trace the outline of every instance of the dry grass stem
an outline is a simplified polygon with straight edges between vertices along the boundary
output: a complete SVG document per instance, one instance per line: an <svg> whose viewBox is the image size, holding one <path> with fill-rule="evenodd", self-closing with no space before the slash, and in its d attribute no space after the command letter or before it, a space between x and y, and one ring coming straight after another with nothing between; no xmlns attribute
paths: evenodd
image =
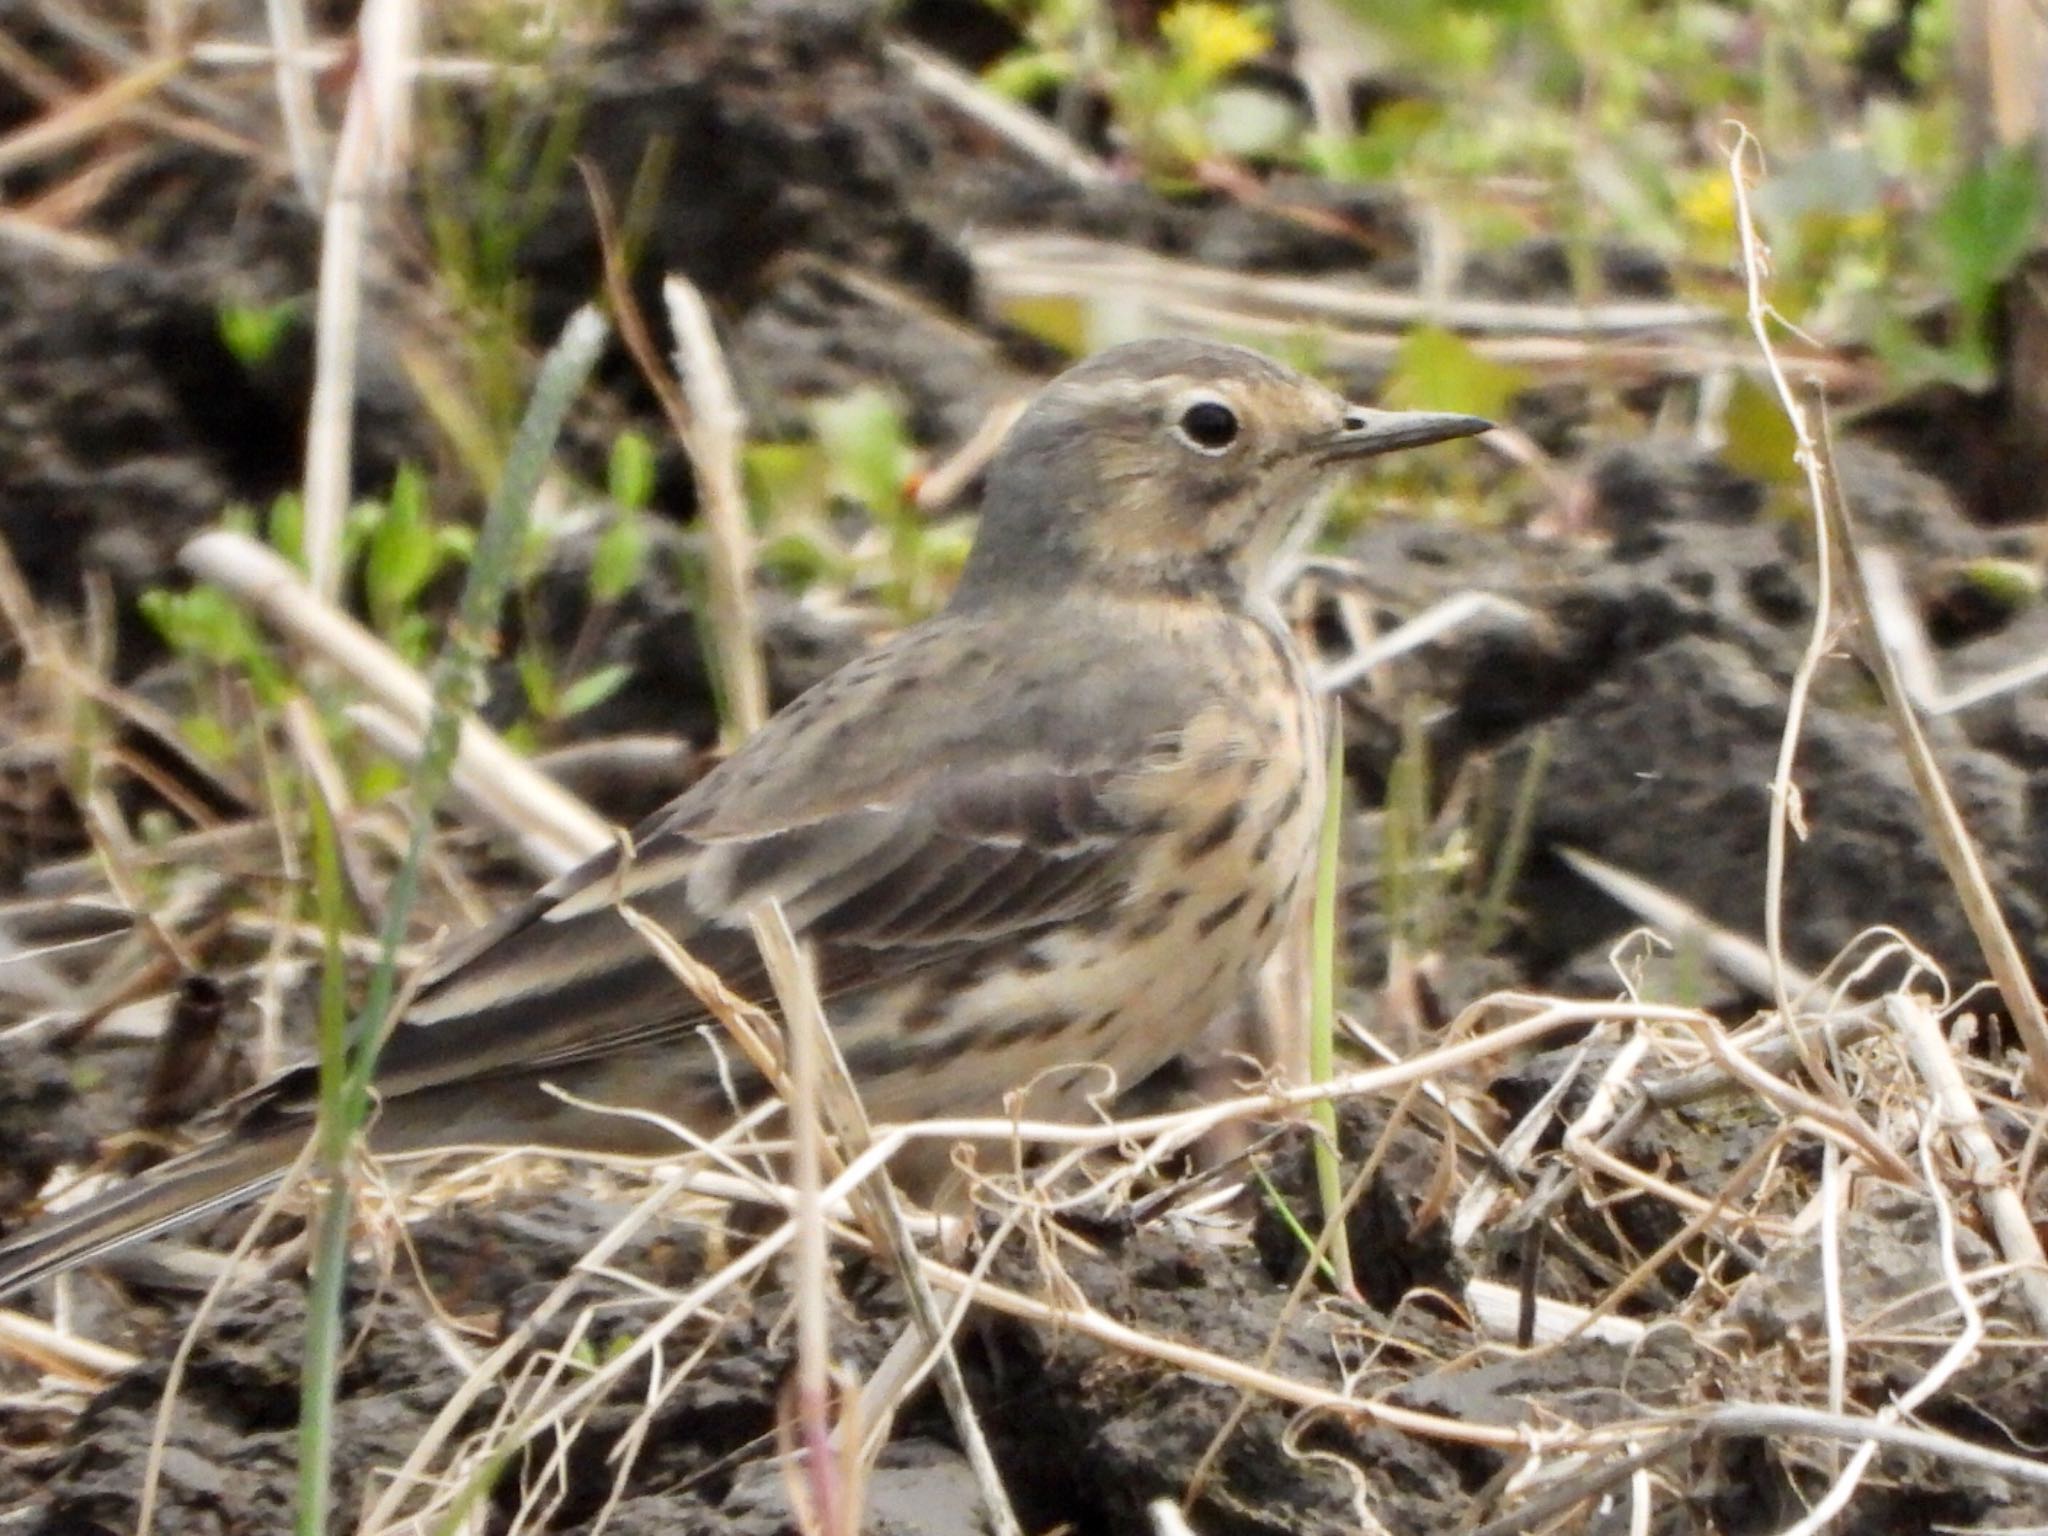
<svg viewBox="0 0 2048 1536"><path fill-rule="evenodd" d="M525 801L505 801L502 782L479 778L473 763L459 759L452 780L454 806L463 820L475 826L494 827L508 835L521 861L545 881L569 872L607 844L562 837L560 828L532 817L515 823L506 819L506 811L521 815L528 808ZM410 768L418 764L424 747L420 732L390 710L377 704L359 703L346 707L346 718L393 759Z"/></svg>
<svg viewBox="0 0 2048 1536"><path fill-rule="evenodd" d="M126 1351L105 1345L16 1311L0 1308L0 1354L25 1363L33 1369L96 1390L137 1367L142 1359Z"/></svg>
<svg viewBox="0 0 2048 1536"><path fill-rule="evenodd" d="M303 0L265 0L265 18L272 44L273 85L288 156L300 193L309 206L319 206L325 186L325 150L312 87L312 71L319 66L310 55L310 39Z"/></svg>
<svg viewBox="0 0 2048 1536"><path fill-rule="evenodd" d="M310 585L287 561L257 541L229 531L213 531L192 540L180 555L183 563L197 575L228 590L289 641L344 672L413 733L423 732L432 707L430 685L374 635L337 607L318 599ZM573 861L613 844L612 826L543 774L477 720L464 722L455 773L497 825L518 837L541 839L557 858Z"/></svg>
<svg viewBox="0 0 2048 1536"><path fill-rule="evenodd" d="M280 1176L274 1188L260 1202L248 1226L186 1325L170 1360L154 1421L135 1525L137 1536L153 1536L155 1506L160 1492L164 1461L186 1367L218 1304L267 1227L311 1168L317 1146L310 1138L295 1161Z"/></svg>
<svg viewBox="0 0 2048 1536"><path fill-rule="evenodd" d="M1526 1445L1529 1431L1470 1422L1381 1402L1363 1400L1258 1368L1213 1352L1143 1332L1114 1320L1077 1297L1062 1304L1044 1301L969 1275L930 1258L921 1263L927 1279L940 1290L969 1296L977 1304L1008 1315L1079 1334L1131 1356L1151 1361L1302 1408L1327 1410L1395 1430L1462 1444L1514 1451Z"/></svg>
<svg viewBox="0 0 2048 1536"><path fill-rule="evenodd" d="M2003 668L1976 681L1937 695L1922 704L1928 714L1937 715L1958 713L2031 686L2048 678L2048 654Z"/></svg>
<svg viewBox="0 0 2048 1536"><path fill-rule="evenodd" d="M1842 1013L1792 1027L1772 1014L1770 1032L1750 1038L1735 1037L1745 1060L1757 1069L1777 1076L1789 1072L1822 1048L1831 1053L1852 1046L1876 1033L1879 1025L1868 1009ZM1717 1059L1694 1066L1669 1069L1641 1085L1644 1102L1659 1109L1676 1109L1738 1088L1741 1082Z"/></svg>
<svg viewBox="0 0 2048 1536"><path fill-rule="evenodd" d="M1317 668L1313 687L1321 694L1341 693L1361 682L1375 669L1479 621L1492 618L1520 628L1535 625L1537 616L1520 604L1482 592L1469 592L1445 599L1336 662Z"/></svg>
<svg viewBox="0 0 2048 1536"><path fill-rule="evenodd" d="M906 1124L899 1129L919 1140L1020 1140L1032 1144L1075 1148L1143 1146L1145 1160L1156 1161L1232 1121L1261 1118L1297 1109L1325 1098L1364 1097L1387 1093L1427 1079L1448 1078L1480 1062L1528 1048L1561 1031L1616 1019L1682 1025L1705 1036L1721 1030L1712 1016L1691 1008L1626 1002L1579 1002L1510 992L1490 995L1473 1003L1443 1031L1457 1041L1388 1066L1346 1073L1320 1084L1282 1085L1185 1110L1096 1124L981 1118L934 1118ZM1477 1023L1506 1010L1527 1010L1528 1015L1479 1034ZM1773 1079L1768 1086L1794 1093L1802 1107L1812 1101ZM1752 1062L1742 1061L1744 1075L1760 1075ZM1739 1059L1724 1048L1724 1060Z"/></svg>
<svg viewBox="0 0 2048 1536"><path fill-rule="evenodd" d="M686 279L673 273L664 279L662 291L676 345L675 364L690 411L683 442L695 470L707 547L708 635L713 648L729 744L752 734L767 718L767 691L753 591L753 538L741 483L740 462L746 434L745 416L703 295Z"/></svg>
<svg viewBox="0 0 2048 1536"><path fill-rule="evenodd" d="M96 236L57 228L16 211L0 209L0 243L52 258L76 269L87 270L103 269L121 260L123 253L116 243Z"/></svg>
<svg viewBox="0 0 2048 1536"><path fill-rule="evenodd" d="M1924 1127L1919 1150L1927 1188L1939 1221L1941 1262L1944 1278L1965 1325L1931 1367L1907 1390L1878 1410L1877 1420L1888 1425L1912 1413L1966 1365L1984 1339L1985 1323L1962 1273L1955 1245L1956 1221L1932 1161L1931 1138ZM1785 1536L1814 1536L1828 1527L1849 1502L1880 1447L1876 1438L1865 1438L1827 1490L1802 1519L1786 1529ZM1839 1294L1829 1297L1830 1362L1830 1413L1841 1415L1845 1396L1847 1340L1839 1321ZM1839 1255L1834 1258L1835 1275L1829 1279L1829 1241L1823 1239L1823 1285L1839 1291ZM1823 1198L1832 1206L1831 1193L1824 1178Z"/></svg>
<svg viewBox="0 0 2048 1536"><path fill-rule="evenodd" d="M670 1172L589 1250L578 1258L576 1271L564 1277L532 1311L475 1365L458 1389L442 1407L401 1468L396 1471L361 1523L367 1533L397 1528L402 1505L413 1491L444 1486L426 1473L472 1407L499 1384L505 1372L525 1355L555 1316L580 1293L579 1274L601 1271L653 1215L669 1208L687 1183L687 1172ZM740 1274L714 1276L704 1299L769 1261L784 1244L763 1242L758 1260L751 1249L740 1257ZM728 1136L745 1135L755 1121L744 1117L729 1130ZM512 1438L508 1420L494 1426L491 1439Z"/></svg>
<svg viewBox="0 0 2048 1536"><path fill-rule="evenodd" d="M831 1425L833 1364L830 1355L829 1316L832 1304L825 1214L820 1198L824 1151L821 1056L829 1049L826 1024L808 961L790 933L778 906L751 916L786 1024L789 1088L787 1107L793 1142L792 1175L795 1193L794 1305L797 1319L796 1438L800 1451L789 1477L798 1508L808 1514L799 1524L824 1536L850 1536L861 1525L858 1490L833 1450Z"/></svg>
<svg viewBox="0 0 2048 1536"><path fill-rule="evenodd" d="M1518 1185L1541 1139L1551 1132L1555 1114L1579 1080L1596 1045L1608 1043L1612 1027L1603 1024L1589 1031L1563 1069L1556 1072L1547 1089L1499 1142L1481 1172L1466 1189L1453 1212L1450 1227L1453 1250L1464 1253L1494 1220L1503 1195ZM1533 1201L1524 1206L1519 1222L1525 1225L1540 1218ZM1600 1127L1591 1123L1591 1105L1579 1122L1587 1135L1597 1134ZM1560 1197L1564 1180L1561 1171L1554 1175Z"/></svg>
<svg viewBox="0 0 2048 1536"><path fill-rule="evenodd" d="M1898 1033L1915 1068L1931 1093L1941 1127L1954 1141L1976 1201L2001 1252L2014 1266L2021 1293L2039 1331L2048 1337L2048 1258L2016 1181L2016 1173L1990 1131L1957 1058L1934 1016L1916 998L1896 993L1883 1001L1885 1018Z"/></svg>
<svg viewBox="0 0 2048 1536"><path fill-rule="evenodd" d="M1532 1342L1540 1346L1582 1335L1628 1348L1639 1346L1650 1330L1646 1324L1634 1319L1592 1314L1587 1308L1541 1295L1535 1301L1536 1316ZM1514 1340L1519 1332L1523 1308L1522 1288L1493 1281L1475 1280L1468 1284L1463 1296L1483 1334L1496 1339Z"/></svg>
<svg viewBox="0 0 2048 1536"><path fill-rule="evenodd" d="M1911 1183L1914 1177L1910 1166L1858 1116L1855 1107L1847 1102L1826 1102L1761 1068L1747 1052L1730 1040L1717 1022L1702 1018L1695 1026L1697 1034L1729 1076L1746 1085L1788 1117L1803 1118L1829 1138L1859 1152L1872 1171L1897 1183ZM1789 1035L1796 1048L1808 1040L1805 1034L1794 1030Z"/></svg>
<svg viewBox="0 0 2048 1536"><path fill-rule="evenodd" d="M1043 116L994 93L971 74L919 44L891 40L883 45L887 56L907 74L914 85L1003 138L1031 160L1081 186L1107 185L1114 173Z"/></svg>
<svg viewBox="0 0 2048 1536"><path fill-rule="evenodd" d="M1493 361L1563 380L1597 379L1604 387L1628 381L1691 380L1705 371L1731 367L1753 375L1765 372L1750 347L1732 339L1614 340L1547 335L1497 335L1482 332L1467 338L1474 352ZM1282 347L1300 338L1303 322L1218 304L1198 304L1176 299L1168 292L1114 289L1073 295L1079 299L1115 301L1141 316L1149 327ZM1390 367L1398 364L1405 342L1401 330L1347 329L1329 321L1318 333L1319 356L1330 367ZM1817 351L1799 355L1800 366L1832 390L1868 392L1877 380L1870 363ZM1503 439L1502 454L1515 462L1531 463L1533 445L1509 433ZM1497 432L1479 442L1490 445Z"/></svg>
<svg viewBox="0 0 2048 1536"><path fill-rule="evenodd" d="M932 516L951 507L986 468L1002 442L1029 402L1021 396L1003 401L990 409L971 435L943 461L920 477L912 500L920 512Z"/></svg>
<svg viewBox="0 0 2048 1536"><path fill-rule="evenodd" d="M178 58L157 58L141 64L89 94L80 97L0 139L0 176L17 174L70 149L123 120L133 108L160 90L183 66Z"/></svg>
<svg viewBox="0 0 2048 1536"><path fill-rule="evenodd" d="M1890 654L1899 667L1903 686L1918 709L1937 714L1945 700L1933 644L1916 602L1912 598L1902 564L1890 550L1874 548L1864 552L1862 561L1868 617L1874 642Z"/></svg>
<svg viewBox="0 0 2048 1536"><path fill-rule="evenodd" d="M736 1258L678 1296L624 1348L559 1396L513 1421L495 1448L507 1452L563 1427L589 1405L604 1398L629 1372L649 1362L680 1327L698 1317L710 1302L760 1270L790 1246L795 1234L794 1224L787 1222L745 1248ZM442 1444L461 1414L444 1411L393 1486L416 1487L427 1460L421 1453ZM857 1160L820 1193L826 1205L845 1196L876 1169L879 1160ZM487 1358L487 1365L508 1363L530 1335L524 1328L502 1346ZM372 1510L366 1529L381 1530L396 1514L395 1501L388 1497ZM449 1406L466 1408L493 1380L480 1370L475 1391L465 1389Z"/></svg>
<svg viewBox="0 0 2048 1536"><path fill-rule="evenodd" d="M2030 1084L2037 1098L2048 1099L2048 1020L2029 968L1938 763L1891 654L1881 646L1865 646L1867 660L1878 683L1906 765L1927 818L1930 836L2026 1052ZM1817 448L1817 504L1840 552L1851 602L1860 615L1869 614L1869 597L1859 545L1831 465L1832 446L1824 415Z"/></svg>
<svg viewBox="0 0 2048 1536"><path fill-rule="evenodd" d="M1405 290L1371 288L1355 283L1250 273L1157 255L1127 246L1078 236L971 230L966 243L977 268L998 299L1125 291L1161 300L1204 301L1296 325L1318 322L1399 333L1416 324L1432 324L1478 335L1609 339L1662 331L1721 331L1727 322L1717 309L1668 301L1628 301L1600 304L1540 304L1452 296L1436 299Z"/></svg>
<svg viewBox="0 0 2048 1536"><path fill-rule="evenodd" d="M257 68L276 70L282 60L293 59L302 70L318 75L345 63L352 57L352 45L342 41L312 41L293 53L269 45L223 39L196 42L185 56L193 68L227 71ZM415 60L415 79L475 85L509 78L527 87L543 82L543 71L537 67L479 57L443 54L422 55Z"/></svg>
<svg viewBox="0 0 2048 1536"><path fill-rule="evenodd" d="M1795 457L1803 473L1813 518L1816 592L1808 641L1790 682L1785 721L1772 782L1765 882L1765 941L1772 972L1772 994L1781 1015L1791 1018L1793 985L1786 963L1784 939L1784 887L1788 839L1799 816L1793 772L1811 684L1834 641L1831 539L1824 508L1826 489L1812 428L1777 357L1770 327L1775 314L1764 291L1768 257L1756 227L1750 199L1750 163L1759 148L1747 128L1738 125L1726 169L1733 192L1750 330L1797 445ZM1816 1059L1805 1063L1817 1082L1833 1086Z"/></svg>
<svg viewBox="0 0 2048 1536"><path fill-rule="evenodd" d="M1817 984L1812 976L1781 960L1776 966L1767 947L1717 923L1696 908L1657 886L1578 849L1562 846L1554 850L1566 864L1677 948L1695 950L1733 981L1760 994L1770 994L1776 977L1782 976L1791 995L1797 999L1810 993Z"/></svg>
<svg viewBox="0 0 2048 1536"><path fill-rule="evenodd" d="M352 494L352 444L358 348L368 231L383 197L397 180L409 147L413 63L418 53L419 20L415 0L366 0L358 20L356 69L326 186L315 322L315 362L303 485L303 551L313 591L332 604L341 593L343 529Z"/></svg>
<svg viewBox="0 0 2048 1536"><path fill-rule="evenodd" d="M897 1192L884 1171L869 1186L870 1227L878 1247L888 1255L904 1285L913 1316L932 1355L942 1395L981 1493L985 1514L997 1536L1022 1536L1023 1528L1010 1503L951 1345L952 1332L962 1318L943 1319L919 1263ZM830 1079L820 1095L838 1141L848 1154L867 1157L877 1146L854 1084L827 1025L815 984L779 905L772 902L751 916L752 927L791 1029L809 1032Z"/></svg>

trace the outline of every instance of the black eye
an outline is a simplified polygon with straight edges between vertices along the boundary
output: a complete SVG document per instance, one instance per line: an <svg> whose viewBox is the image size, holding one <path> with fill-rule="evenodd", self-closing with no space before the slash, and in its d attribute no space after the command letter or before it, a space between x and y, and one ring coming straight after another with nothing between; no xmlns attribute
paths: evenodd
<svg viewBox="0 0 2048 1536"><path fill-rule="evenodd" d="M1216 400L1200 400L1188 406L1179 420L1179 430L1192 445L1205 452L1221 452L1235 440L1239 432L1239 422L1235 413L1227 406Z"/></svg>

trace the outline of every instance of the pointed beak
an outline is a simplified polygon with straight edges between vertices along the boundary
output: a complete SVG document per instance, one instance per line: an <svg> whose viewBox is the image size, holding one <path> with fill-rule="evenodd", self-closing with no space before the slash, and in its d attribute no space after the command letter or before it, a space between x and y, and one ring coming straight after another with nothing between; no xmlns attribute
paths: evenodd
<svg viewBox="0 0 2048 1536"><path fill-rule="evenodd" d="M1354 406L1346 412L1342 428L1325 441L1322 456L1330 462L1350 461L1484 433L1492 429L1495 424L1481 417L1454 413L1387 411Z"/></svg>

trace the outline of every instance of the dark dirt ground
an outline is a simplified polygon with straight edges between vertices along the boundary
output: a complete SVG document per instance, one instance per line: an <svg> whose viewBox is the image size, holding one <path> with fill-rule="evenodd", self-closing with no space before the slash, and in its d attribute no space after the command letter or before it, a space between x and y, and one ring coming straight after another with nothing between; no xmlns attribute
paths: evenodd
<svg viewBox="0 0 2048 1536"><path fill-rule="evenodd" d="M713 299L759 434L793 429L802 404L872 380L901 393L918 440L944 451L1052 358L989 312L961 239L967 226L1071 229L1228 266L1402 281L1414 264L1399 206L1352 197L1355 239L1215 197L1172 203L1131 183L1084 192L1020 160L984 130L906 86L866 7L824 3L746 8L629 0L589 65L585 154L609 187L626 185L655 133L672 140L672 180L648 236L644 272L686 271ZM1510 782L1540 729L1551 743L1515 920L1491 954L1449 958L1434 982L1448 1012L1498 983L1613 996L1609 950L1634 921L1557 858L1569 846L1647 878L1744 934L1760 931L1767 792L1791 675L1811 621L1805 537L1764 488L1704 455L1654 441L1589 443L1545 401L1526 424L1564 459L1581 527L1572 539L1385 520L1347 547L1377 619L1398 623L1448 595L1483 589L1522 606L1397 663L1397 696L1422 701L1439 774L1490 755ZM94 264L0 240L0 531L41 602L72 613L104 582L119 637L111 675L146 687L164 659L132 603L229 501L262 504L297 482L312 355L304 326L252 373L218 340L219 305L306 295L316 272L317 229L284 178L216 148L166 140L129 159L88 223L114 253ZM1633 1349L1586 1338L1526 1354L1484 1342L1454 1300L1470 1272L1513 1281L1527 1251L1509 1235L1454 1258L1434 1199L1446 1134L1424 1116L1397 1127L1354 1225L1367 1299L1282 1310L1300 1248L1266 1216L1250 1244L1224 1248L1168 1219L1105 1236L1065 1274L1107 1314L1248 1361L1279 1334L1275 1370L1479 1422L1514 1423L1534 1404L1591 1425L1726 1397L1770 1397L1817 1358L1810 1242L1714 1274L1734 1290L1716 1335L1656 1326ZM969 1330L965 1361L998 1458L1030 1530L1139 1532L1149 1500L1180 1495L1236 1394L1050 1329L995 1319ZM1832 666L1811 708L1800 765L1811 835L1795 850L1788 903L1793 958L1818 967L1875 920L1907 931L1955 976L1981 969L1865 675ZM1231 1435L1190 1515L1205 1536L1358 1530L1358 1501L1404 1534L1474 1529L1500 1507L1502 1457L1257 1403ZM302 1284L283 1277L231 1297L195 1355L170 1432L158 1530L226 1535L280 1530L290 1510ZM84 1302L113 1341L147 1358L72 1417L29 1402L21 1370L0 1362L0 1532L60 1536L129 1531L167 1355L194 1298L132 1267L125 1292L92 1281ZM773 1437L792 1346L773 1282L658 1419L608 1531L778 1533L794 1528ZM1976 555L2034 555L2032 540L1963 503L1982 468L1857 441L1843 471L1862 524L1927 575L1919 591L1952 678L1979 677L2041 648L2044 609L1976 612L1941 574ZM2048 940L2048 705L2024 695L1938 724L1935 735L1967 818L2029 955ZM488 1339L515 1325L611 1213L561 1190L437 1213L413 1233L432 1290ZM45 1044L0 1049L0 1222L133 1119L143 1053L111 1042L74 1057ZM458 1378L416 1334L416 1303L354 1295L349 1329L379 1308L343 1379L340 1509L357 1509L369 1469L401 1460ZM637 663L635 682L579 729L709 739L714 721L685 592L652 580L614 615L605 654ZM1666 1460L1658 1530L1771 1531L1819 1487L1815 1469L1762 1438L1698 1442ZM355 472L364 488L444 456L396 361L422 316L403 247L375 277L364 337ZM1840 1529L1867 1533L2048 1522L2042 1491L1942 1464L1890 1457ZM905 1418L870 1490L871 1531L932 1534L980 1529L971 1478L930 1395ZM85 843L56 753L0 741L0 898ZM1929 1407L1927 1421L2004 1449L2048 1444L2048 1396L2038 1355L1991 1349ZM1900 1194L1857 1208L1847 1294L1868 1311L1938 1280L1925 1205ZM526 252L541 335L590 294L601 261L586 198L573 180ZM1642 1160L1708 1191L1763 1132L1734 1120L1661 1116L1643 1133ZM862 634L770 594L768 647L784 698L859 648ZM1671 1233L1645 1209L1639 1231L1578 1212L1574 1253L1541 1260L1551 1294L1571 1294ZM837 1344L857 1367L876 1360L902 1319L890 1282L845 1259ZM547 1531L588 1530L611 1487L606 1457L630 1415L613 1407L587 1431ZM1361 690L1345 700L1356 803L1382 802L1401 709ZM656 419L627 366L614 359L571 451L596 459L600 422ZM991 45L972 6L913 5L907 25L970 60ZM1476 288L1546 295L1564 279L1552 252L1536 247L1473 274ZM628 1253L620 1267L686 1284L705 1248L686 1231ZM1933 1347L1909 1344L1850 1383L1868 1408L1927 1366ZM1378 984L1383 937L1361 879L1353 934L1362 997ZM1634 1311L1646 1320L1707 1282L1688 1258L1671 1258ZM1260 1154L1276 1187L1313 1205L1300 1136ZM670 452L657 500L680 529L692 514L687 468ZM1554 1061L1498 1066L1501 1102L1528 1102ZM1360 1158L1387 1132L1384 1109L1347 1106L1346 1144ZM609 814L636 814L645 785L594 795ZM575 632L579 581L539 620ZM1735 1019L1755 1000L1713 981L1706 999ZM62 60L74 46L29 22L23 42ZM0 88L0 129L28 119L33 104ZM1010 1255L1006 1280L1034 1292L1044 1278ZM1625 1503L1581 1530L1625 1530Z"/></svg>

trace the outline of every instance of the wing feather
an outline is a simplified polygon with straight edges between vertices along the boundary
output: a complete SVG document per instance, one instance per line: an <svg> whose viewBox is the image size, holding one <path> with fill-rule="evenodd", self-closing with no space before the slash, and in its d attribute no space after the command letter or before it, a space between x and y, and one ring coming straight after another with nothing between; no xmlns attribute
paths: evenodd
<svg viewBox="0 0 2048 1536"><path fill-rule="evenodd" d="M747 913L770 895L779 897L813 950L825 996L896 983L979 945L1032 934L1123 900L1128 870L1113 772L1044 769L1033 773L964 774L924 785L909 803L864 806L740 841L702 840L671 830L645 852L671 876L628 897L745 999L769 1007L772 995L747 925ZM387 1093L415 1091L452 1078L523 1072L681 1040L710 1016L610 902L591 901L590 891L619 888L616 865L601 860L567 898L534 903L481 947L425 985L386 1048L377 1074Z"/></svg>

